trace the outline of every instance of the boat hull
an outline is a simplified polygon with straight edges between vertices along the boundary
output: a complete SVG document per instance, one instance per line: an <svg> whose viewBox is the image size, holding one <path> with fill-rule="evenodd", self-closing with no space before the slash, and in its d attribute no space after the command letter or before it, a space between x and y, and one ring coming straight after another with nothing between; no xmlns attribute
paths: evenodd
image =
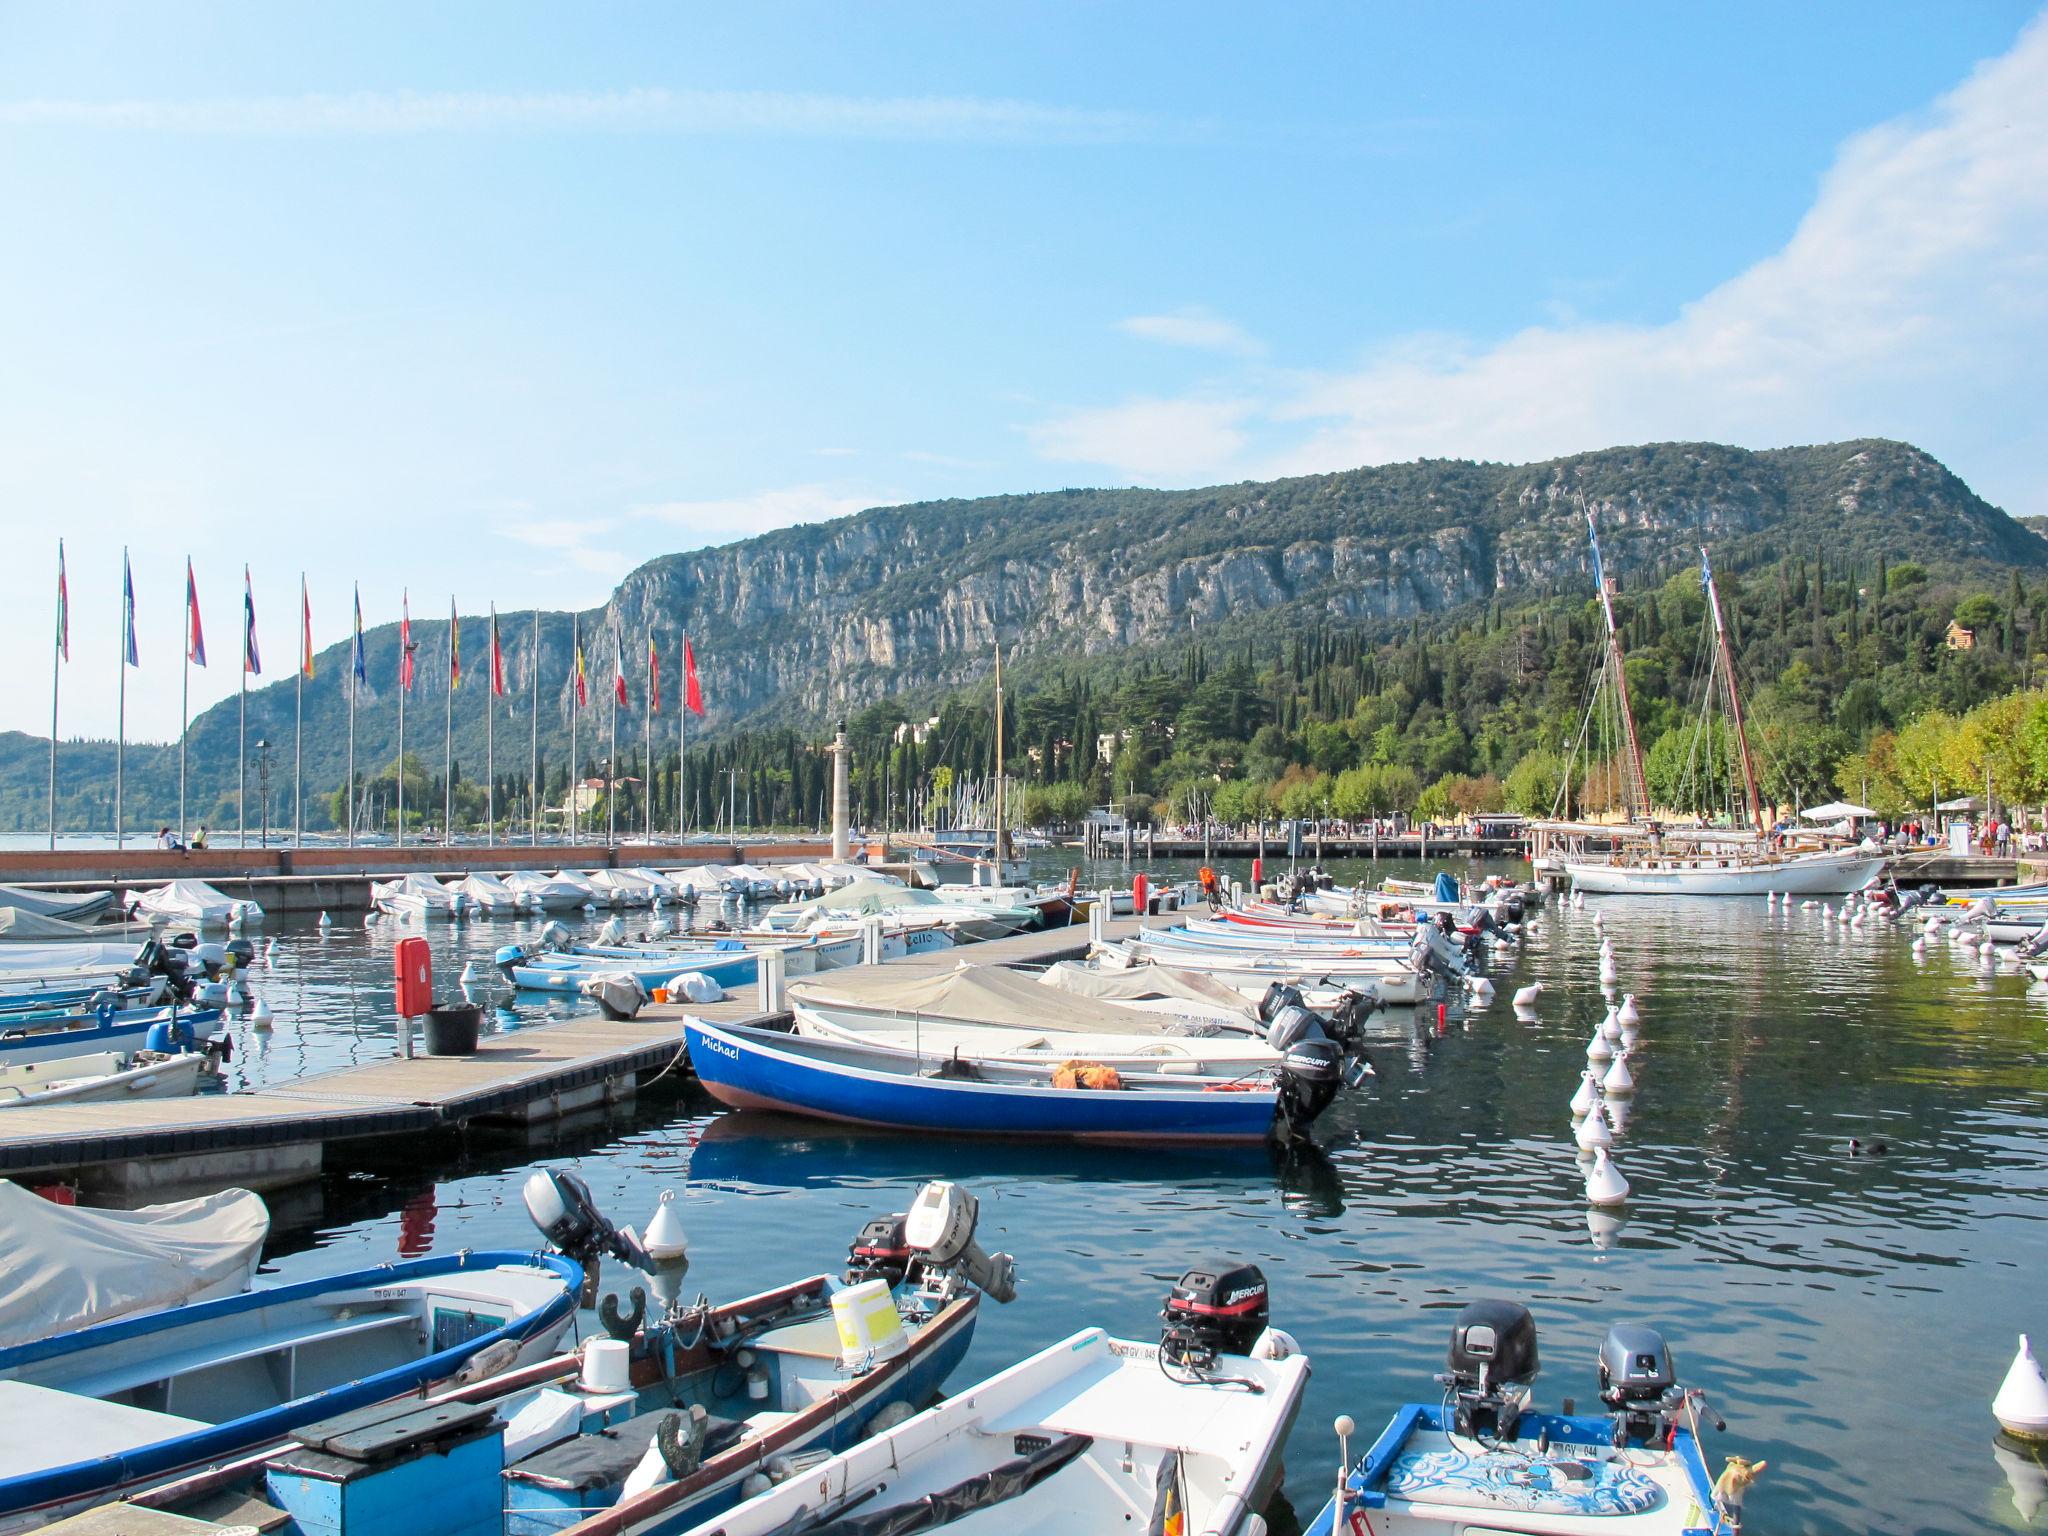
<svg viewBox="0 0 2048 1536"><path fill-rule="evenodd" d="M964 1135L1148 1143L1264 1141L1273 1131L1274 1097L1271 1091L1077 1090L918 1077L911 1071L881 1071L825 1058L822 1052L782 1049L753 1031L724 1031L691 1019L685 1025L690 1059L705 1089L731 1108L779 1112L874 1127Z"/></svg>
<svg viewBox="0 0 2048 1536"><path fill-rule="evenodd" d="M1864 888L1881 874L1887 860L1885 855L1851 853L1809 856L1766 864L1732 863L1722 866L1685 862L1666 867L1597 863L1568 863L1564 867L1575 889L1597 894L1710 896L1758 896L1774 893L1802 895L1844 894Z"/></svg>

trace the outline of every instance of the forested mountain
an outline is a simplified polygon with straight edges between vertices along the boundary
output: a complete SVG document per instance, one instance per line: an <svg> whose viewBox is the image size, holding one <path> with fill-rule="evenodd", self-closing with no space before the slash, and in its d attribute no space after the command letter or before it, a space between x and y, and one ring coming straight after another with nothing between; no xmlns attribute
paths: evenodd
<svg viewBox="0 0 2048 1536"><path fill-rule="evenodd" d="M686 628L696 648L710 714L692 725L693 822L705 820L728 767L759 822L813 820L826 776L815 742L835 720L851 719L859 791L870 823L949 778L986 774L991 745L988 679L998 639L1006 652L1013 771L1046 786L1041 812L1109 794L1335 802L1361 806L1526 768L1525 792L1576 731L1598 634L1583 510L1593 510L1620 601L1647 750L1680 724L1699 636L1698 545L1713 547L1776 794L1829 795L1842 764L1880 733L1936 708L1958 712L2031 679L2032 654L2048 644L2048 545L1914 447L1874 440L1757 453L1704 443L1621 448L1525 466L1433 461L1193 491L1084 490L894 507L647 562L624 580L604 609L572 618L586 639L590 704L579 717L579 761L603 754L618 629L633 702L620 720L621 772L638 772L647 638L653 634L665 672L655 780L659 820L673 821L678 648ZM500 807L523 814L537 654L543 772L559 804L568 769L572 615L502 615L511 694L496 711ZM325 826L347 747L347 646L332 646L305 689L308 825ZM447 624L415 621L420 681L408 707L409 801L438 821ZM395 761L397 625L371 630L356 753L361 778ZM454 697L461 817L481 809L487 623L464 617L465 687ZM193 722L194 820L232 815L236 732L232 700ZM78 830L110 828L112 743L64 744L59 824ZM294 694L290 678L250 694L250 739L271 742L273 820L289 821ZM46 741L0 737L0 825L41 827ZM128 749L130 825L168 819L176 805L176 750ZM1966 603L1973 649L1951 650L1946 627Z"/></svg>

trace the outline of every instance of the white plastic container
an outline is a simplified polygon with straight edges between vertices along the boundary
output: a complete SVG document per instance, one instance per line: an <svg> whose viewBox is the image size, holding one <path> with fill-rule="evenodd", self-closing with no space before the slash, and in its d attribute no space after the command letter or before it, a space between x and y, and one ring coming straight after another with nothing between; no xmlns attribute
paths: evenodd
<svg viewBox="0 0 2048 1536"><path fill-rule="evenodd" d="M625 1341L609 1338L593 1338L584 1344L580 1376L580 1384L585 1391L593 1393L614 1393L630 1390L630 1347Z"/></svg>
<svg viewBox="0 0 2048 1536"><path fill-rule="evenodd" d="M909 1343L888 1282L876 1279L838 1290L832 1297L832 1308L840 1346L842 1370L858 1370L887 1360L903 1352Z"/></svg>

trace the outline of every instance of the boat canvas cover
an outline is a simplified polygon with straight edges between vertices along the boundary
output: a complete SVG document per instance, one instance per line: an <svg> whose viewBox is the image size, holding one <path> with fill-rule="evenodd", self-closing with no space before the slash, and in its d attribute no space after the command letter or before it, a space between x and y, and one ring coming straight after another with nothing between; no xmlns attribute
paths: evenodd
<svg viewBox="0 0 2048 1536"><path fill-rule="evenodd" d="M60 1206L0 1179L0 1224L8 1260L0 1277L0 1348L9 1348L86 1325L171 1306L202 1296L233 1293L245 1287L269 1228L270 1216L259 1195L234 1188L201 1198L123 1211Z"/></svg>
<svg viewBox="0 0 2048 1536"><path fill-rule="evenodd" d="M869 876L838 889L796 904L802 909L846 914L871 915L909 908L954 907L958 904L938 893Z"/></svg>
<svg viewBox="0 0 2048 1536"><path fill-rule="evenodd" d="M33 890L15 886L0 886L0 908L21 911L44 917L68 920L90 919L106 911L113 905L113 892L74 892Z"/></svg>
<svg viewBox="0 0 2048 1536"><path fill-rule="evenodd" d="M107 936L107 930L97 926L40 915L22 908L0 906L0 943L55 943L84 941L103 942Z"/></svg>
<svg viewBox="0 0 2048 1536"><path fill-rule="evenodd" d="M130 891L131 897L145 913L178 918L195 919L233 909L236 901L203 881L195 879L179 879L148 891Z"/></svg>
<svg viewBox="0 0 2048 1536"><path fill-rule="evenodd" d="M141 946L138 940L123 942L12 943L0 945L0 977L62 975L84 972L97 974L123 971L134 964Z"/></svg>
<svg viewBox="0 0 2048 1536"><path fill-rule="evenodd" d="M1100 971L1082 963L1069 961L1050 965L1039 977L1039 984L1077 995L1115 1002L1176 999L1212 1005L1251 1017L1254 1012L1242 993L1203 974L1180 971L1159 965L1137 965L1121 971Z"/></svg>
<svg viewBox="0 0 2048 1536"><path fill-rule="evenodd" d="M837 1007L994 1024L1044 1031L1152 1035L1186 1032L1181 1022L1169 1016L1046 988L1023 973L999 967L963 965L951 972L916 978L893 975L886 967L833 973L815 981L791 982L787 990L797 1001L812 1008L829 1009Z"/></svg>

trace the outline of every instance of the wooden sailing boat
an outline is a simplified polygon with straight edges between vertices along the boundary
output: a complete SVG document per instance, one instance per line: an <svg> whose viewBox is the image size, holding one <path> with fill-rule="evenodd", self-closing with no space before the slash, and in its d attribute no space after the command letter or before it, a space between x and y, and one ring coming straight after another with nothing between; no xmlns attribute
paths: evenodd
<svg viewBox="0 0 2048 1536"><path fill-rule="evenodd" d="M1720 694L1734 738L1742 804L1731 829L1672 830L1654 821L1637 728L1630 703L1621 640L1613 609L1613 585L1605 576L1593 512L1585 510L1594 568L1608 641L1602 681L1618 717L1618 787L1631 824L1614 830L1622 848L1606 860L1566 859L1562 866L1575 888L1596 893L1698 895L1829 894L1861 889L1881 874L1887 857L1867 848L1797 851L1774 848L1770 843L1769 812L1761 792L1724 615L1706 548L1701 548L1701 579L1715 640L1706 687L1710 708ZM1587 718L1590 726L1598 707L1597 696Z"/></svg>

